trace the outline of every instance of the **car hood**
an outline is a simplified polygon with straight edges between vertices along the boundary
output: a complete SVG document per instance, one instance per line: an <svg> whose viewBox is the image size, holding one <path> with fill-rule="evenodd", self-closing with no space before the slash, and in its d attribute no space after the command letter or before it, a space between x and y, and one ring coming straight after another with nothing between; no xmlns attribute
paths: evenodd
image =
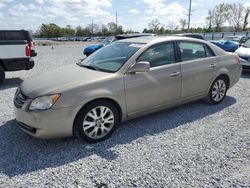
<svg viewBox="0 0 250 188"><path fill-rule="evenodd" d="M23 93L25 95L30 98L33 98L50 94L54 94L61 93L70 89L92 83L101 79L106 78L112 75L112 73L109 73L92 70L82 67L79 66L75 64L76 65L69 65L57 68L58 69L51 70L46 72L32 77L22 82L21 86L20 86Z"/></svg>
<svg viewBox="0 0 250 188"><path fill-rule="evenodd" d="M237 49L235 53L239 56L242 57L250 57L250 48L241 47Z"/></svg>
<svg viewBox="0 0 250 188"><path fill-rule="evenodd" d="M95 45L91 45L86 47L84 50L85 54L87 51L87 53L91 53L95 51L103 46L102 44L97 44Z"/></svg>

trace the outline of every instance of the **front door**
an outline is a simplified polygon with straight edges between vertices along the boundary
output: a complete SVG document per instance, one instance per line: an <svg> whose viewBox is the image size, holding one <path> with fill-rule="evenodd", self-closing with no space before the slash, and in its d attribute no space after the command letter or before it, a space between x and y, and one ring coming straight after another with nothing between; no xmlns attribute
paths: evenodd
<svg viewBox="0 0 250 188"><path fill-rule="evenodd" d="M124 77L126 99L128 115L131 115L135 113L140 112L169 104L174 102L180 99L181 89L181 80L180 63L176 63L174 45L171 41L167 43L163 43L152 46L145 51L137 60L137 62L144 61L150 62L150 71L143 73L126 73Z"/></svg>

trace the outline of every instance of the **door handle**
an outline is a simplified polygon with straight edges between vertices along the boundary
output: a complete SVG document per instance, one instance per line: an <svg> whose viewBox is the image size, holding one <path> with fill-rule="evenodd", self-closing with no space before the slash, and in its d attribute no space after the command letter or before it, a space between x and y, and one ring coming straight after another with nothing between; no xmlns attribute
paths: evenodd
<svg viewBox="0 0 250 188"><path fill-rule="evenodd" d="M181 73L179 72L173 72L169 75L175 77L179 75Z"/></svg>
<svg viewBox="0 0 250 188"><path fill-rule="evenodd" d="M210 64L210 68L216 68L216 64Z"/></svg>

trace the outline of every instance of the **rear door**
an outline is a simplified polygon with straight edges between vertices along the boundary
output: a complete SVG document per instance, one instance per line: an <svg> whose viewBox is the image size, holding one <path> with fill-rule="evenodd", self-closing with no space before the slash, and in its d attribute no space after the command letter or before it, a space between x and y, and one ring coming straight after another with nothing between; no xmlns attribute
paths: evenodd
<svg viewBox="0 0 250 188"><path fill-rule="evenodd" d="M181 59L182 87L181 99L186 99L201 95L205 93L208 89L212 80L214 77L218 68L216 60L216 57L210 47L203 43L195 42L180 41L176 43L178 43L179 51L179 55Z"/></svg>

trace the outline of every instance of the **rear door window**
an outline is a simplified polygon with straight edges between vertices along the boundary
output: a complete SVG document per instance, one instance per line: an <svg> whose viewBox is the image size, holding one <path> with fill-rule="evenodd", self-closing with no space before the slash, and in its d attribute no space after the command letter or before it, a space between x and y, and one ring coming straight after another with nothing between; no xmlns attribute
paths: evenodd
<svg viewBox="0 0 250 188"><path fill-rule="evenodd" d="M181 56L181 60L184 61L194 60L196 59L209 57L214 55L213 54L209 49L207 46L206 48L204 44L195 42L188 42L180 41L182 42L178 42L179 47ZM207 50L205 49L207 48Z"/></svg>

